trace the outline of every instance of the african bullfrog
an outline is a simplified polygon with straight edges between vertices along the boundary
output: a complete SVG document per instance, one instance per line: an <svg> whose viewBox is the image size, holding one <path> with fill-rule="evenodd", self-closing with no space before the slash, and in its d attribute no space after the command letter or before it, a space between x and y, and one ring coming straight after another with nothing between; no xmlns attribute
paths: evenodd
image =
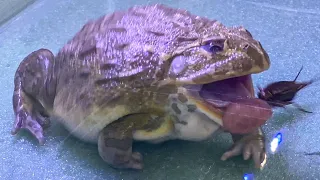
<svg viewBox="0 0 320 180"><path fill-rule="evenodd" d="M14 82L13 107L16 118L11 134L16 134L22 129L28 129L42 146L45 141L43 130L48 127L53 119L64 125L71 134L85 142L97 144L99 154L106 163L115 168L143 169L142 154L132 151L133 141L142 141L157 143L176 139L194 141L206 140L213 137L218 132L230 133L235 144L221 156L222 161L241 154L247 159L252 158L258 168L265 159L265 143L261 127L271 116L272 110L265 102L254 97L254 90L251 76L269 69L270 63L268 55L259 42L255 40L249 31L242 27L227 27L218 21L194 15L185 10L172 8L161 4L145 6L135 6L123 11L118 11L86 23L78 33L61 48L55 56L49 49L40 49L31 53L23 59L16 71Z"/></svg>

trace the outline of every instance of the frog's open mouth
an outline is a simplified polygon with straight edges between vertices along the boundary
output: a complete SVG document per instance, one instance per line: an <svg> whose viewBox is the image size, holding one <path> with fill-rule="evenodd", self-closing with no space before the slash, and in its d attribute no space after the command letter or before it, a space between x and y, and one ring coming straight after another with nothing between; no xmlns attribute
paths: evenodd
<svg viewBox="0 0 320 180"><path fill-rule="evenodd" d="M251 75L246 75L244 76L236 77L218 81L206 84L200 85L191 85L185 86L186 94L193 103L197 104L197 107L201 109L201 111L211 118L215 120L218 124L222 125L223 108L224 108L231 102L236 100L240 98L246 98L254 96L254 92Z"/></svg>
<svg viewBox="0 0 320 180"><path fill-rule="evenodd" d="M224 107L228 102L241 98L246 98L251 97L254 95L251 77L251 75L247 75L245 76L237 77L219 81L203 85L199 93L200 96L208 103L216 107Z"/></svg>
<svg viewBox="0 0 320 180"><path fill-rule="evenodd" d="M246 98L251 97L254 95L254 91L252 83L251 75L246 75L244 76L236 77L205 84L199 86L197 85L193 86L189 86L187 87L189 95L199 100L199 98L202 99L203 103L209 104L215 108L222 108L226 106L230 101L233 101L240 98Z"/></svg>

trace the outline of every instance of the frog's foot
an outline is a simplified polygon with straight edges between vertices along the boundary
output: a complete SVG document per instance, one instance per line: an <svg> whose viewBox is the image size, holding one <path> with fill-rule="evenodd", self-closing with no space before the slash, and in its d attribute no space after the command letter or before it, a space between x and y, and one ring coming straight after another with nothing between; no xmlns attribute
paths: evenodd
<svg viewBox="0 0 320 180"><path fill-rule="evenodd" d="M100 133L98 141L98 150L100 155L102 159L110 165L115 168L126 169L134 169L139 170L143 169L142 155L138 152L132 152L133 136L133 131L131 127L123 127L124 124L120 122L114 122L103 129Z"/></svg>
<svg viewBox="0 0 320 180"><path fill-rule="evenodd" d="M21 129L26 129L30 132L31 132L34 137L36 137L40 145L43 145L44 143L43 128L49 127L50 123L49 117L45 115L43 115L37 111L26 110L28 109L25 107L32 107L32 104L24 104L21 106L16 108L16 116L13 129L12 128L11 134L14 135L18 133ZM24 98L29 98L26 96L24 96ZM27 103L29 102L24 102Z"/></svg>
<svg viewBox="0 0 320 180"><path fill-rule="evenodd" d="M14 126L10 134L16 135L21 129L26 129L32 133L37 139L41 145L44 144L43 128L49 126L50 122L49 117L46 110L42 105L49 105L53 102L55 82L52 75L53 67L54 56L50 50L44 49L40 49L33 52L23 59L18 68L15 74L14 81L13 108L15 115L15 119Z"/></svg>
<svg viewBox="0 0 320 180"><path fill-rule="evenodd" d="M266 160L265 144L264 137L261 130L259 128L259 131L246 135L238 135L232 134L234 142L236 142L234 144L229 151L226 152L222 155L221 160L226 160L234 156L243 155L244 160L248 160L251 156L252 157L256 167L258 168L262 168L263 167Z"/></svg>

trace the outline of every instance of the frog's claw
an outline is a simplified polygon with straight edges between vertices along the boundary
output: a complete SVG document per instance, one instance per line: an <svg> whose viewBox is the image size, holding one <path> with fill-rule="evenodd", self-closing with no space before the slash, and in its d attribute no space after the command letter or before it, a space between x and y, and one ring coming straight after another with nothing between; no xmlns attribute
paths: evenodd
<svg viewBox="0 0 320 180"><path fill-rule="evenodd" d="M256 167L261 168L264 164L266 156L265 145L264 138L262 134L259 129L259 132L257 132L250 134L242 136L243 135L232 135L235 142L235 143L230 150L226 152L222 155L221 160L226 160L234 156L237 156L243 154L243 156L244 160L248 160L251 156L252 157Z"/></svg>
<svg viewBox="0 0 320 180"><path fill-rule="evenodd" d="M34 135L37 139L40 145L43 145L44 143L43 129L41 125L41 122L43 125L47 121L46 118L40 116L36 116L32 117L32 116L30 113L23 109L21 109L21 110L17 112L16 117L14 124L14 126L11 132L12 136L13 135L17 134L20 130L21 129L26 129Z"/></svg>

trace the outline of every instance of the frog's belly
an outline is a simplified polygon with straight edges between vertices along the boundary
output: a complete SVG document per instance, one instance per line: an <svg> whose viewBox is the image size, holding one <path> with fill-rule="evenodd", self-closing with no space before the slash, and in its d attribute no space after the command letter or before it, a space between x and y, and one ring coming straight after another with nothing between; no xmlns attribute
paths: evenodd
<svg viewBox="0 0 320 180"><path fill-rule="evenodd" d="M57 107L54 111L54 115L56 116L58 121L74 136L86 142L93 143L97 143L98 137L101 130L114 121L129 113L127 107L118 105L120 106L116 106L116 107L100 109L98 108L93 108L90 114L88 114L80 109L82 108L76 106L67 112L62 108Z"/></svg>
<svg viewBox="0 0 320 180"><path fill-rule="evenodd" d="M195 141L199 141L210 138L219 128L220 126L212 120L204 113L200 109L190 112L189 113L187 105L191 105L192 101L188 104L184 103L178 103L175 101L171 101L166 108L168 120L164 121L160 128L151 131L141 131L133 134L133 139L141 141L147 141L157 143L172 139L178 139ZM55 106L54 113L58 118L58 119L72 135L86 142L97 143L98 136L102 129L114 121L130 113L128 108L124 105L120 105L113 107L107 107L102 109L98 107L94 107L86 112L85 112L81 106L77 104L68 110L62 106ZM172 103L177 103L181 113L179 114L175 113L172 107Z"/></svg>
<svg viewBox="0 0 320 180"><path fill-rule="evenodd" d="M199 141L204 140L209 138L218 130L220 126L208 118L205 114L197 113L185 113L181 116L179 116L180 120L177 119L173 116L168 115L168 120L163 123L160 128L155 130L151 132L141 131L134 133L133 136L134 140L141 141L147 141L151 143L160 143L164 141L175 139L187 140L194 141ZM112 122L116 119L120 118L124 114L128 113L125 107L118 106L112 109L112 113L103 112L92 114L84 118L83 114L79 113L70 113L64 116L60 116L59 120L66 128L72 135L86 142L93 143L97 143L98 136L102 129ZM107 108L103 111L109 111Z"/></svg>

